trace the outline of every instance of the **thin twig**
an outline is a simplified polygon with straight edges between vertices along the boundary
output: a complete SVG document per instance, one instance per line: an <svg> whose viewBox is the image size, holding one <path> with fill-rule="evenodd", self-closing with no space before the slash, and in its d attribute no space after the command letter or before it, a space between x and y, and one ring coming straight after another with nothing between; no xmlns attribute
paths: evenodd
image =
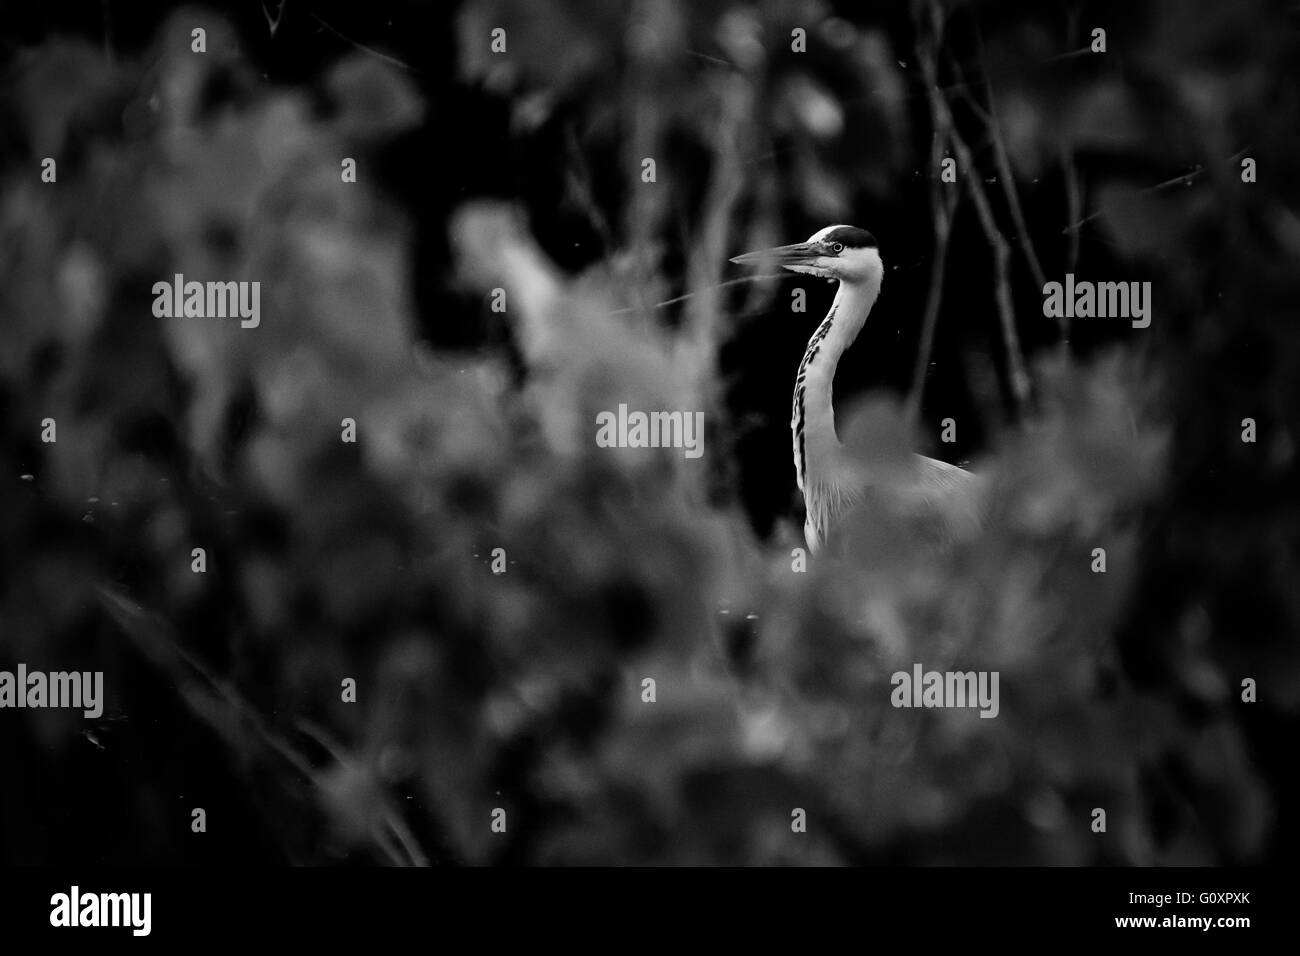
<svg viewBox="0 0 1300 956"><path fill-rule="evenodd" d="M1076 163L1073 150L1062 143L1062 166L1067 207L1067 219L1072 222L1079 218L1083 204L1084 185ZM1077 229L1067 230L1066 274L1073 274L1077 269L1080 252L1081 232ZM1061 310L1059 321L1062 351L1068 348L1071 321L1067 310Z"/></svg>
<svg viewBox="0 0 1300 956"><path fill-rule="evenodd" d="M587 217L590 224L600 238L607 251L613 248L615 240L607 218L595 199L591 171L572 123L565 126L565 145L569 168L568 181L571 197Z"/></svg>
<svg viewBox="0 0 1300 956"><path fill-rule="evenodd" d="M957 158L961 174L994 257L995 295L1005 348L1010 389L1018 412L1023 410L1030 397L1030 381L1017 330L1009 279L1010 247L998 226L980 176L975 168L971 151L956 128L946 99L938 96L934 107L942 114ZM928 5L936 35L940 32L941 14L937 0L932 0Z"/></svg>
<svg viewBox="0 0 1300 956"><path fill-rule="evenodd" d="M248 737L234 733L235 725L249 727L261 746L284 761L297 775L311 782L317 790L318 800L325 787L323 776L305 757L270 727L253 704L229 681L213 672L196 656L188 652L158 615L151 613L111 586L99 586L100 605L146 658L172 680L182 701L214 730L226 745L237 752ZM383 806L377 816L378 827L369 834L378 846L396 864L427 865L428 861L406 824L392 808ZM326 745L337 761L338 751ZM394 847L392 839L396 840L405 856ZM391 837L381 827L391 830Z"/></svg>
<svg viewBox="0 0 1300 956"><path fill-rule="evenodd" d="M729 68L735 68L735 64L729 61L710 54L705 54L698 51L688 49L685 52L689 55L713 64L723 66Z"/></svg>
<svg viewBox="0 0 1300 956"><path fill-rule="evenodd" d="M1073 148L1062 140L1060 148L1066 203L1066 222L1076 222L1081 218L1086 186L1080 173ZM1077 228L1067 231L1066 274L1072 274L1077 270L1081 244L1081 233ZM1078 3L1069 3L1067 7L1065 30L1065 41L1068 46L1076 43L1079 35L1080 9ZM1071 318L1062 310L1058 322L1060 333L1059 350L1062 356L1068 355Z"/></svg>
<svg viewBox="0 0 1300 956"><path fill-rule="evenodd" d="M1137 191L1136 195L1144 195L1177 185L1188 184L1192 182L1204 172L1203 166L1190 172ZM1099 209L1066 226L1062 231L1062 234L1068 234L1079 231L1083 226L1105 215L1105 209Z"/></svg>
<svg viewBox="0 0 1300 956"><path fill-rule="evenodd" d="M946 189L940 178L940 169L951 131L951 115L940 92L935 49L941 42L942 23L935 20L932 37L918 22L918 50L924 81L927 86L932 125L930 168L930 197L934 251L919 344L906 408L908 420L914 425L919 418L926 375L932 350L942 298L947 250L959 195L958 191Z"/></svg>
<svg viewBox="0 0 1300 956"><path fill-rule="evenodd" d="M420 70L394 57L387 55L350 38L344 34L313 12L311 16L322 26L337 37L350 45L367 53L405 70L418 73Z"/></svg>
<svg viewBox="0 0 1300 956"><path fill-rule="evenodd" d="M649 308L655 309L664 308L689 300L707 291L714 291L738 285L760 281L786 278L790 275L786 273L767 273L763 274L748 275L718 283L705 289L698 289L670 299L650 305ZM628 314L637 311L635 308L625 308L612 311L608 314L615 315Z"/></svg>
<svg viewBox="0 0 1300 956"><path fill-rule="evenodd" d="M1022 253L1039 289L1046 284L1045 275L1033 245L1023 212L997 115L992 81L987 74L985 49L981 30L976 22L976 37L979 53L981 69L985 75L988 106L986 111L981 111L991 140L995 162L1011 216L1017 233L1016 237ZM960 67L953 58L953 66L960 77Z"/></svg>
<svg viewBox="0 0 1300 956"><path fill-rule="evenodd" d="M274 17L267 6L266 0L262 0L261 6L266 20L268 24L270 35L274 38L277 31L283 18L285 7L287 0L278 0Z"/></svg>
<svg viewBox="0 0 1300 956"><path fill-rule="evenodd" d="M704 198L702 224L687 261L686 272L689 288L695 295L687 307L684 334L679 339L680 357L690 365L690 382L702 401L711 404L715 396L704 392L712 389L718 378L714 373L720 317L717 292L728 245L728 235L744 179L740 167L741 141L752 110L752 87L746 79L738 75L720 76L719 122L713 139L710 182Z"/></svg>
<svg viewBox="0 0 1300 956"><path fill-rule="evenodd" d="M1092 54L1091 45L1080 48L1046 58L1042 63L1050 63L1062 61Z"/></svg>
<svg viewBox="0 0 1300 956"><path fill-rule="evenodd" d="M1004 340L1010 387L1018 411L1024 408L1030 397L1030 381L1017 330L1009 279L1010 247L998 226L980 177L974 169L970 151L958 132L952 129L952 141L963 170L970 170L963 178L975 207L979 221L994 255L995 277L995 297Z"/></svg>
<svg viewBox="0 0 1300 956"><path fill-rule="evenodd" d="M110 67L114 62L114 45L113 22L111 6L112 0L101 0L101 16L103 32L103 43L106 60Z"/></svg>
<svg viewBox="0 0 1300 956"><path fill-rule="evenodd" d="M1145 195L1168 189L1180 185L1190 184L1207 172L1207 168L1199 165L1191 171L1136 191L1135 195ZM1083 226L1105 214L1105 209L1100 209L1073 222L1062 230L1062 235L1078 230ZM1225 165L1231 165L1239 163L1241 159L1251 151L1249 145L1223 160Z"/></svg>

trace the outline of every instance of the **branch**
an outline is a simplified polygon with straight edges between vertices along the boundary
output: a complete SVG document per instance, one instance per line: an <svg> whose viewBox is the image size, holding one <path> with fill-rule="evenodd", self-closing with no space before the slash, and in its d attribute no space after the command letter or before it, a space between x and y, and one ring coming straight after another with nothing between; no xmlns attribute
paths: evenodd
<svg viewBox="0 0 1300 956"><path fill-rule="evenodd" d="M941 129L945 127L957 157L960 172L976 210L982 228L993 252L995 271L995 294L1006 354L1009 385L1018 412L1023 409L1030 396L1030 382L1017 331L1008 275L1010 258L1009 245L998 227L989 201L969 148L955 126L947 98L937 93L937 67L934 63L934 47L924 50L923 64L928 82L936 93L931 99L931 105ZM941 12L937 0L931 0L927 6L937 39L941 34L942 26Z"/></svg>
<svg viewBox="0 0 1300 956"><path fill-rule="evenodd" d="M937 0L931 0L927 5L932 28L931 34L919 29L919 35L931 41L918 43L924 78L931 92L930 103L936 130L945 132L954 149L961 174L974 205L982 228L993 253L995 281L995 299L998 310L1006 354L1009 385L1018 413L1030 398L1030 381L1017 330L1009 279L1010 247L997 225L987 194L974 163L971 151L956 128L949 103L939 88L936 51L942 38L942 13ZM923 342L923 350L918 356L918 367L922 375L928 363L930 344ZM919 405L919 394L913 399ZM933 287L930 295L937 296ZM928 332L923 327L923 338Z"/></svg>
<svg viewBox="0 0 1300 956"><path fill-rule="evenodd" d="M1030 381L1017 330L1009 279L1010 246L998 227L980 177L974 167L970 150L958 132L952 129L952 140L969 194L973 202L982 228L993 252L995 269L995 295L1005 347L1010 388L1018 411L1023 409L1030 397Z"/></svg>
<svg viewBox="0 0 1300 956"><path fill-rule="evenodd" d="M160 616L149 612L112 586L99 586L99 605L150 664L172 682L181 701L235 754L247 759L251 743L258 751L257 757L276 757L295 776L313 784L313 794L323 814L330 814L325 775L270 725L255 706L230 681L220 676L187 650ZM428 861L410 829L395 810L385 802L379 808L368 836L377 848L395 865L428 866ZM340 759L340 749L305 728L335 759ZM285 780L278 781L287 790L293 790Z"/></svg>
<svg viewBox="0 0 1300 956"><path fill-rule="evenodd" d="M666 308L689 300L704 293L744 284L790 278L790 273L765 273L744 276L721 282L712 286L683 294L663 301L651 304L648 308L655 309ZM611 311L609 315L618 315L634 313L640 310L634 308L624 308Z"/></svg>
<svg viewBox="0 0 1300 956"><path fill-rule="evenodd" d="M970 103L974 106L988 129L998 174L1017 235L1017 241L1038 287L1042 288L1046 283L1045 275L1032 243L1024 217L1014 177L997 117L992 81L988 74L982 33L976 23L976 34L980 60L988 102L987 110L980 108L968 87L963 88L963 92ZM952 66L960 78L962 72L955 57L951 57Z"/></svg>
<svg viewBox="0 0 1300 956"><path fill-rule="evenodd" d="M603 244L607 254L615 248L615 240L611 226L595 197L592 175L573 123L567 123L564 130L564 144L567 160L566 181L568 196L583 213Z"/></svg>
<svg viewBox="0 0 1300 956"><path fill-rule="evenodd" d="M941 305L948 244L959 195L958 191L945 189L938 172L944 157L944 149L951 136L951 116L939 88L936 50L941 42L942 23L935 19L932 35L918 22L918 52L929 103L932 127L930 166L930 197L934 251L920 339L906 408L908 421L914 425L919 417L926 377Z"/></svg>
<svg viewBox="0 0 1300 956"><path fill-rule="evenodd" d="M1181 185L1189 185L1207 172L1206 166L1197 165L1193 170L1137 191L1135 195L1147 195ZM1061 231L1064 235L1078 230L1088 223L1102 216L1106 210L1100 209L1074 221ZM1229 166L1237 164L1250 152L1251 148L1249 145L1226 158L1222 161Z"/></svg>
<svg viewBox="0 0 1300 956"><path fill-rule="evenodd" d="M350 45L368 54L407 71L418 73L421 71L397 58L382 53L347 36L313 12L311 16L324 28L337 37Z"/></svg>
<svg viewBox="0 0 1300 956"><path fill-rule="evenodd" d="M1062 144L1062 161L1067 208L1067 219L1071 222L1077 221L1080 217L1083 204L1084 185L1077 166L1072 149ZM1068 243L1066 259L1066 273L1072 273L1076 271L1079 259L1081 234L1077 228L1067 230ZM1058 321L1061 333L1061 344L1063 349L1068 346L1071 321L1065 310L1061 310L1062 314Z"/></svg>
<svg viewBox="0 0 1300 956"><path fill-rule="evenodd" d="M1062 142L1060 149L1067 208L1067 222L1077 222L1081 218L1084 199L1085 185L1079 173L1073 148ZM1079 260L1081 235L1078 229L1067 230L1066 273L1075 273ZM1073 3L1068 6L1065 38L1067 46L1076 43L1079 32L1080 11L1078 5ZM1071 320L1064 309L1059 319L1060 337L1059 349L1063 357L1068 351Z"/></svg>
<svg viewBox="0 0 1300 956"><path fill-rule="evenodd" d="M682 335L678 338L679 356L691 365L691 383L702 401L712 403L716 395L706 393L717 381L714 370L721 313L716 292L721 286L722 270L727 260L728 235L744 180L741 164L742 144L753 108L753 95L749 80L737 74L724 74L719 77L718 123L712 145L711 177L704 200L700 228L687 260L686 271L689 292Z"/></svg>

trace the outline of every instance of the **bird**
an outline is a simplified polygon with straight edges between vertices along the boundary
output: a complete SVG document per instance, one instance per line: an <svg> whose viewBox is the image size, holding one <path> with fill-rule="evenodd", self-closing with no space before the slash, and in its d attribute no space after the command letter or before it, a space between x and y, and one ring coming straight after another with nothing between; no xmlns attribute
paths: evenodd
<svg viewBox="0 0 1300 956"><path fill-rule="evenodd" d="M879 473L867 477L861 465L862 457L845 448L837 436L832 403L833 382L839 359L859 335L881 291L884 267L875 237L863 228L840 224L824 227L803 242L742 254L729 261L745 266L774 264L792 272L816 276L839 284L827 314L809 340L795 379L791 423L796 480L805 502L804 538L812 554L822 551L836 525L871 492L883 492L896 504L928 513L937 519L941 541L949 543L964 530L979 528L983 515L981 477L957 466L918 454L910 456L911 467L883 482Z"/></svg>

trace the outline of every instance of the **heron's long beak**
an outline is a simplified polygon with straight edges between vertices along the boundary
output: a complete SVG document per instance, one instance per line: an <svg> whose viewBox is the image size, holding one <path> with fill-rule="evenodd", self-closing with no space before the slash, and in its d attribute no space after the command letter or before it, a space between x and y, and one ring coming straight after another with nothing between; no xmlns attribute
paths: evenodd
<svg viewBox="0 0 1300 956"><path fill-rule="evenodd" d="M749 265L770 263L777 266L806 265L826 254L819 246L806 242L802 242L743 254L729 259L732 263Z"/></svg>

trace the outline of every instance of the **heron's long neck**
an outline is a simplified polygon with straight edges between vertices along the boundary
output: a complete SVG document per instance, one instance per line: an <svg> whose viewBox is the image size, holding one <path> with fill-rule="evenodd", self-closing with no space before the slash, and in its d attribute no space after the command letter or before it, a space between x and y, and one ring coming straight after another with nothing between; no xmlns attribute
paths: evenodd
<svg viewBox="0 0 1300 956"><path fill-rule="evenodd" d="M841 282L834 300L825 318L811 338L799 368L794 394L792 425L795 461L799 487L806 493L810 482L818 483L838 462L842 450L835 430L832 396L833 379L840 357L858 335L880 291L880 280L860 282Z"/></svg>

